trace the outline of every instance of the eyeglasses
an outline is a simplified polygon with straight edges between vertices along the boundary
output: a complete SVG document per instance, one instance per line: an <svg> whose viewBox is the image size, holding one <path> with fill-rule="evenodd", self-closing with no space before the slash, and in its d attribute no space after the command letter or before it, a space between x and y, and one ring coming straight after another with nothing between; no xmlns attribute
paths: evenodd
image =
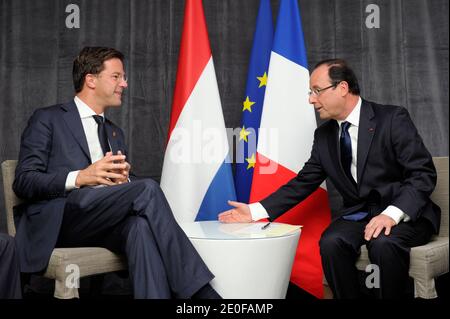
<svg viewBox="0 0 450 319"><path fill-rule="evenodd" d="M122 80L127 83L128 81L128 80L125 74L122 74L116 73L109 76L114 82L121 82ZM93 74L93 76L99 77L103 74Z"/></svg>
<svg viewBox="0 0 450 319"><path fill-rule="evenodd" d="M328 89L334 87L334 88L340 83L335 83L327 87L323 88L318 88L310 90L308 93L309 96L314 96L316 97L320 95L320 93Z"/></svg>
<svg viewBox="0 0 450 319"><path fill-rule="evenodd" d="M110 76L115 82L119 82L123 80L124 82L128 82L128 80L125 74L114 74Z"/></svg>

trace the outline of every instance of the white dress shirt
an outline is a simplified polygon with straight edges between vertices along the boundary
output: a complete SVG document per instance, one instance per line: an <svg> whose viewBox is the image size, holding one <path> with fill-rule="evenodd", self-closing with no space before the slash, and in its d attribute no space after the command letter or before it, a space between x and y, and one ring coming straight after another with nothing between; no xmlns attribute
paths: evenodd
<svg viewBox="0 0 450 319"><path fill-rule="evenodd" d="M337 137L338 141L341 131L341 123L345 121L349 122L351 124L348 130L351 139L352 153L351 174L355 181L357 181L357 148L358 134L360 115L361 105L362 101L360 97L356 105L352 111L345 120L337 120L339 127L339 133ZM404 214L404 212L397 207L392 205L390 205L381 213L390 217L398 224L402 220L406 222L410 219L408 215ZM257 203L249 204L250 211L253 219L255 221L260 219L269 217L268 213L262 205L258 201Z"/></svg>
<svg viewBox="0 0 450 319"><path fill-rule="evenodd" d="M97 115L92 109L79 98L75 95L74 101L78 110L81 120L86 138L91 159L92 164L93 163L99 160L104 157L104 156L98 135L98 125L94 119L92 115ZM68 191L77 188L75 184L79 171L70 171L66 179L65 188ZM101 113L100 116L104 116L104 113Z"/></svg>

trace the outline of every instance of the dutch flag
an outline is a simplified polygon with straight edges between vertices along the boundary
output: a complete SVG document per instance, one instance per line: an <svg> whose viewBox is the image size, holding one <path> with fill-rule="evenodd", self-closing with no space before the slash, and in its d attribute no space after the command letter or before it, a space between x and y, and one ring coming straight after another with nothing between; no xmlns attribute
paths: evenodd
<svg viewBox="0 0 450 319"><path fill-rule="evenodd" d="M170 124L161 180L161 185L173 212L178 222L189 222L203 220L217 220L217 214L230 208L226 201L236 199L229 154L229 148L215 72L208 36L205 17L201 0L186 0L181 44Z"/></svg>

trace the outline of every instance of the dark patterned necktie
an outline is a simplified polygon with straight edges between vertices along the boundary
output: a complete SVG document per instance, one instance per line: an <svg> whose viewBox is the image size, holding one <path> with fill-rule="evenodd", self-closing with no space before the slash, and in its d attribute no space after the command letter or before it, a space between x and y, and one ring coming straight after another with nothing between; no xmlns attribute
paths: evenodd
<svg viewBox="0 0 450 319"><path fill-rule="evenodd" d="M348 130L351 124L352 123L350 123L346 121L341 123L340 147L341 161L344 171L348 177L353 183L355 181L354 180L351 173L352 153L351 139Z"/></svg>
<svg viewBox="0 0 450 319"><path fill-rule="evenodd" d="M108 142L106 130L104 117L103 117L99 115L93 115L94 120L97 122L98 126L98 135L101 147L104 155L108 152L110 151L109 143Z"/></svg>
<svg viewBox="0 0 450 319"><path fill-rule="evenodd" d="M351 174L352 153L351 140L348 130L351 124L351 123L347 122L343 122L341 125L340 146L341 160L342 165L345 172L349 179L354 183L356 182ZM360 211L343 216L344 219L354 221L358 221L363 220L367 215L368 217L368 212Z"/></svg>

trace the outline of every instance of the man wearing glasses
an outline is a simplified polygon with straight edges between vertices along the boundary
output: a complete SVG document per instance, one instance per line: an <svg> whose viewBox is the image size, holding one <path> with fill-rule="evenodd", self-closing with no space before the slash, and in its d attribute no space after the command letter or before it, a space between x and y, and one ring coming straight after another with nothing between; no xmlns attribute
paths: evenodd
<svg viewBox="0 0 450 319"><path fill-rule="evenodd" d="M296 177L260 202L247 205L242 203L230 202L235 208L218 215L221 222L248 222L264 218L275 219L307 197L328 177L342 196L344 205L324 232L319 243L324 272L335 298L360 298L358 275L355 265L362 244L366 244L371 262L380 268L380 288L376 290L379 298L401 298L404 294L408 277L410 248L427 243L433 233L438 233L440 221L440 208L429 199L436 183L436 172L431 158L405 107L381 105L361 99L357 78L345 61L340 59L333 59L320 62L316 65L310 77L310 91L309 103L313 104L321 119L328 121L316 129L310 158Z"/></svg>
<svg viewBox="0 0 450 319"><path fill-rule="evenodd" d="M27 204L16 207L15 213L19 217L16 238L21 269L24 273L38 272L46 269L53 247L99 246L126 255L135 298L221 298L209 284L213 276L175 220L163 193L156 182L149 179L136 179L130 172L130 165L127 161L127 150L123 131L104 116L104 112L108 107L120 107L123 93L128 86L123 65L123 54L114 49L99 47L85 47L73 63L73 77L76 95L73 101L36 110L22 135L19 159L13 186L15 193L20 197L27 200Z"/></svg>

